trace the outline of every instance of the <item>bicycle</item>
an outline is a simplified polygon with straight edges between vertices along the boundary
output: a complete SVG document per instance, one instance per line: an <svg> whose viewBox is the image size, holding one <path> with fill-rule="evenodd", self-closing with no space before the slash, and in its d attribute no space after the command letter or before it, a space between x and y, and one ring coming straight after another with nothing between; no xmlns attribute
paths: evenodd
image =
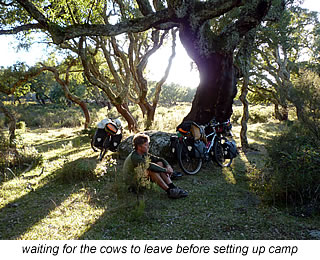
<svg viewBox="0 0 320 260"><path fill-rule="evenodd" d="M217 122L213 119L206 126L197 126L201 129L204 129L204 138L201 140L194 140L194 137L189 134L191 133L182 133L178 131L175 142L176 142L175 147L177 151L177 158L181 169L187 174L192 175L198 173L200 170L204 161L209 162L207 161L213 160L221 167L229 167L236 156L238 152L234 141L229 141L227 137L232 136L231 130L232 126L229 120L222 123Z"/></svg>

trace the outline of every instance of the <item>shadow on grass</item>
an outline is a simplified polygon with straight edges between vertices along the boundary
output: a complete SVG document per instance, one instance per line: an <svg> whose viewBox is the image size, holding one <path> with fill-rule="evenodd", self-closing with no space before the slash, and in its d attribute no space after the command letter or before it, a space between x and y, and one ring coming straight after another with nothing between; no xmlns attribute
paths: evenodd
<svg viewBox="0 0 320 260"><path fill-rule="evenodd" d="M71 162L64 165L62 169L60 169L45 177L48 182L41 187L29 192L21 197L13 201L0 209L0 239L17 239L26 232L34 225L49 214L53 210L58 207L71 195L79 191L83 187L83 183L76 182L70 183L68 177L62 175L68 173L64 170L74 168L74 165L81 164L81 162L88 163L86 162L91 161L92 167L97 164L97 160L90 158L83 158L78 160L75 162ZM74 175L71 180L76 181Z"/></svg>
<svg viewBox="0 0 320 260"><path fill-rule="evenodd" d="M137 204L136 195L128 192L124 189L122 194L115 203L114 207L104 213L79 239L197 239L227 239L242 238L241 233L245 232L245 215L242 214L247 210L255 212L257 204L252 199L248 187L244 162L239 157L233 167L227 170L237 181L234 183L227 181L223 172L224 170L213 163L205 164L201 171L195 175L184 175L181 179L173 181L176 185L188 191L189 197L176 200L169 199L161 189L149 190L145 193L141 204Z"/></svg>
<svg viewBox="0 0 320 260"><path fill-rule="evenodd" d="M82 145L89 144L90 142L90 138L86 136L76 136L72 138L66 138L62 140L46 141L36 145L34 145L35 148L41 152L46 152L50 150L57 149L61 148L62 146L66 146L70 144L70 143L75 147L79 147Z"/></svg>
<svg viewBox="0 0 320 260"><path fill-rule="evenodd" d="M141 204L137 203L136 196L124 189L118 198L111 210L107 210L79 239L199 239L243 239L242 233L248 238L253 238L246 226L246 214L255 215L259 202L255 195L250 192L247 174L247 164L239 157L234 160L231 168L222 168L211 162L204 164L200 172L195 175L185 175L180 179L173 181L176 185L188 191L189 197L171 201L161 189L150 190L145 193ZM172 164L174 169L179 170L176 164Z"/></svg>

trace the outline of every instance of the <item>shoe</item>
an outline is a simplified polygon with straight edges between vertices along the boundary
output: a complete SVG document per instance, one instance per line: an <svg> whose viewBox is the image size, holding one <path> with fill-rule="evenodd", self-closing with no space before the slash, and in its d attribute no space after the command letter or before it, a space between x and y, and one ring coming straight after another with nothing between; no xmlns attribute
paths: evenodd
<svg viewBox="0 0 320 260"><path fill-rule="evenodd" d="M177 179L182 177L184 175L180 172L174 171L170 178L173 180Z"/></svg>
<svg viewBox="0 0 320 260"><path fill-rule="evenodd" d="M180 197L187 197L188 196L188 192L178 187L178 188L180 191L179 195L180 193Z"/></svg>
<svg viewBox="0 0 320 260"><path fill-rule="evenodd" d="M170 189L168 193L168 197L174 199L183 198L181 197L185 197L189 194L187 192L177 187Z"/></svg>

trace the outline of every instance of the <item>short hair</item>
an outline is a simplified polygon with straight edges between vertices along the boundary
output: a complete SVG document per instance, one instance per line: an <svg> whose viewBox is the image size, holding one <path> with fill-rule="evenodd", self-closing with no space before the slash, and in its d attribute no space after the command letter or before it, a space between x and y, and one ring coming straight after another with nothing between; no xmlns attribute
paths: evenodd
<svg viewBox="0 0 320 260"><path fill-rule="evenodd" d="M150 137L148 135L141 133L136 134L133 138L133 145L136 150L138 146L143 144L147 142L150 142Z"/></svg>

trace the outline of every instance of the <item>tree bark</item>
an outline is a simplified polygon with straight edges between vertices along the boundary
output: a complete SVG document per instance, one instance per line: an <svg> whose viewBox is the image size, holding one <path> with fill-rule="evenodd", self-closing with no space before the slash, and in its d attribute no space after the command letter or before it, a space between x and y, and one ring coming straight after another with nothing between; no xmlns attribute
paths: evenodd
<svg viewBox="0 0 320 260"><path fill-rule="evenodd" d="M118 112L124 117L128 124L128 130L131 132L138 132L138 129L137 124L135 119L132 115L129 110L124 107L127 107L123 104L117 104L115 106Z"/></svg>
<svg viewBox="0 0 320 260"><path fill-rule="evenodd" d="M242 102L243 106L243 114L241 120L241 125L240 136L241 146L243 151L247 150L249 147L247 136L247 125L249 118L249 103L247 99L248 89L249 80L249 76L247 75L243 77L243 82L241 90L240 101Z"/></svg>
<svg viewBox="0 0 320 260"><path fill-rule="evenodd" d="M187 52L197 65L200 76L200 82L192 104L191 112L182 120L184 121L189 120L194 121L200 124L205 124L214 118L219 122L225 121L231 117L233 100L236 95L237 90L236 85L238 77L238 71L233 62L234 54L235 49L247 34L260 23L269 11L271 3L270 1L260 0L247 5L242 9L237 21L228 25L220 32L214 32L208 22L197 18L195 13L191 14L180 21L180 39Z"/></svg>
<svg viewBox="0 0 320 260"><path fill-rule="evenodd" d="M197 122L199 124L205 124L214 118L218 121L221 122L225 121L231 117L233 100L237 92L236 83L237 82L236 71L233 64L233 58L232 54L212 53L210 56L197 62L200 76L200 82L193 101L191 110L187 116L183 119L184 121L189 120Z"/></svg>
<svg viewBox="0 0 320 260"><path fill-rule="evenodd" d="M280 121L287 121L288 119L288 107L286 106L282 106L280 103L280 107L279 109L279 104L275 104L275 118L279 120Z"/></svg>
<svg viewBox="0 0 320 260"><path fill-rule="evenodd" d="M56 68L51 67L43 66L43 69L50 71L53 73L56 80L62 88L64 92L66 98L71 101L79 105L83 112L85 117L85 120L84 129L88 129L91 120L89 111L85 102L71 93L68 87L69 81L69 73L71 66L72 68L73 63L71 63L68 67L66 73L66 79L64 80L60 78L59 73Z"/></svg>

